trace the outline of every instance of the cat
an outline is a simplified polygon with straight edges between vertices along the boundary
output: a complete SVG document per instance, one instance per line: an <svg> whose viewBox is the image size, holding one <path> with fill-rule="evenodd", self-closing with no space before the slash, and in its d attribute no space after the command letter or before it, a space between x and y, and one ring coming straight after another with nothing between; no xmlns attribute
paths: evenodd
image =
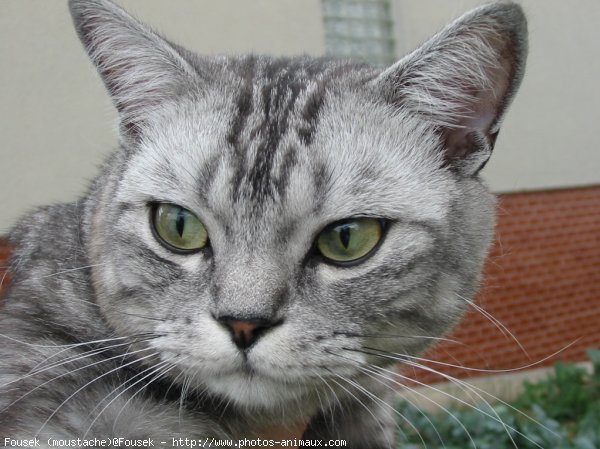
<svg viewBox="0 0 600 449"><path fill-rule="evenodd" d="M70 0L70 9L78 34L119 112L120 148L108 159L87 193L78 202L43 207L21 218L10 232L12 281L0 312L0 436L18 439L38 438L43 448L53 446L47 439L104 438L151 439L156 446L171 447L173 438L247 438L280 434L318 440L343 439L349 448L395 448L398 417L394 413L396 363L418 368L417 356L458 322L476 290L495 224L495 200L478 175L492 153L501 121L523 78L527 49L526 19L519 5L505 2L482 6L456 20L416 50L385 69L329 57L199 56L161 37L108 0Z"/></svg>

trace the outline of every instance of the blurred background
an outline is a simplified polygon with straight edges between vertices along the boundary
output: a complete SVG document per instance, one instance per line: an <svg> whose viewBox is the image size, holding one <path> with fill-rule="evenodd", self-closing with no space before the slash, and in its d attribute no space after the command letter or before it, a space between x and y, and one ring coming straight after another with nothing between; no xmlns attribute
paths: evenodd
<svg viewBox="0 0 600 449"><path fill-rule="evenodd" d="M522 367L528 379L545 373L543 368L559 360L583 362L586 348L600 347L600 151L598 140L600 93L600 1L525 0L520 2L529 17L530 53L525 79L505 121L491 161L483 171L483 178L500 197L499 222L495 241L486 269L486 281L471 312L451 337L459 342L442 345L427 356L439 362L430 366L457 377L476 377L490 388L502 384L507 389L504 373L486 373L448 366L457 365L489 370L511 370L510 379L517 378L513 370ZM117 146L115 112L72 27L66 1L28 0L1 0L0 5L0 131L0 235L19 223L19 216L36 205L75 200L83 192L105 156ZM230 0L210 1L117 0L118 4L176 42L203 54L260 52L275 55L323 54L364 59L375 64L390 64L414 48L454 18L482 2L462 0ZM424 371L411 374L424 382L439 382L447 379Z"/></svg>

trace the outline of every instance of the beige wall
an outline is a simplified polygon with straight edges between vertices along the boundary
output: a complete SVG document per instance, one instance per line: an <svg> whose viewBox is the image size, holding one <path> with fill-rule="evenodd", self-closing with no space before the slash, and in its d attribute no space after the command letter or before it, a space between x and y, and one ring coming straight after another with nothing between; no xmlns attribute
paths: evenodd
<svg viewBox="0 0 600 449"><path fill-rule="evenodd" d="M103 158L117 144L114 128L116 116L100 81L96 76L73 31L65 0L0 0L0 207L0 235L27 209L37 205L74 199L84 190ZM600 2L593 0L566 2L559 0L524 0L530 20L531 55L524 84L509 114L497 143L497 151L483 174L495 191L505 191L600 183L600 151L596 142L597 106L600 102L600 58L599 43ZM120 4L174 40L202 53L238 53L250 51L275 54L324 53L324 39L319 0L119 0ZM479 2L436 0L393 0L399 53L408 51L448 21Z"/></svg>
<svg viewBox="0 0 600 449"><path fill-rule="evenodd" d="M0 234L6 231L24 211L34 206L74 199L83 192L105 155L116 147L116 114L73 29L65 0L0 0L0 137ZM321 54L325 51L319 0L193 0L116 0L126 9L176 42L184 43L187 48L204 53L236 53L251 52L277 54Z"/></svg>

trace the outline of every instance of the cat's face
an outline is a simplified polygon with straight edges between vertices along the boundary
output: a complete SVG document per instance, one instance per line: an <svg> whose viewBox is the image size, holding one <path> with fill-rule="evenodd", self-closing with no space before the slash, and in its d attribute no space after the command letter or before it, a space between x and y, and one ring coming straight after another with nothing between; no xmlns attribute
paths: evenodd
<svg viewBox="0 0 600 449"><path fill-rule="evenodd" d="M360 367L390 362L374 354L374 348L414 355L451 328L466 308L476 286L494 226L494 201L475 175L489 156L501 116L521 77L525 45L504 29L518 26L518 18L482 10L470 15L385 72L359 65L306 58L282 60L259 57L201 59L171 46L107 2L73 2L74 21L120 111L124 149L111 160L91 196L87 239L91 250L98 301L109 323L119 335L156 334L149 343L174 379L222 395L241 405L271 407L297 400L328 378L361 376ZM185 228L206 233L191 250L179 251L163 230L171 225L183 239ZM471 42L473 53L456 60L464 49ZM161 222L160 209L176 211Z"/></svg>

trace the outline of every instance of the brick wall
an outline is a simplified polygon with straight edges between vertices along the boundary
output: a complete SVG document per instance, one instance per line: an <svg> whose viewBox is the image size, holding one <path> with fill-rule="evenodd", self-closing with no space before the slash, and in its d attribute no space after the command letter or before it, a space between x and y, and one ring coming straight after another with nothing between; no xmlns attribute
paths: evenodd
<svg viewBox="0 0 600 449"><path fill-rule="evenodd" d="M460 342L440 345L425 356L444 363L491 370L508 370L533 364L537 367L550 365L558 360L579 361L585 359L584 350L590 347L600 347L600 187L502 195L500 201L499 218L495 242L486 266L485 283L476 302L498 320L518 339L523 349L509 336L504 334L478 311L470 312L450 337ZM480 373L457 368L444 367L443 372L458 377L466 377ZM438 381L442 379L424 372L411 371L410 375L428 382ZM0 242L0 267L4 266L8 249ZM432 368L440 369L440 365L430 364Z"/></svg>
<svg viewBox="0 0 600 449"><path fill-rule="evenodd" d="M592 347L600 348L600 186L587 188L501 195L497 230L494 245L486 265L484 285L477 298L476 303L502 323L519 341L523 349L509 336L505 336L492 322L477 311L470 312L449 338L456 339L459 343L441 344L425 356L444 363L491 370L508 370L532 364L538 367L551 365L557 361L580 361L585 359L585 349ZM483 374L474 371L445 367L443 373L463 378ZM440 377L420 372L417 378L428 382L444 380ZM429 364L428 367L439 369L441 365Z"/></svg>

